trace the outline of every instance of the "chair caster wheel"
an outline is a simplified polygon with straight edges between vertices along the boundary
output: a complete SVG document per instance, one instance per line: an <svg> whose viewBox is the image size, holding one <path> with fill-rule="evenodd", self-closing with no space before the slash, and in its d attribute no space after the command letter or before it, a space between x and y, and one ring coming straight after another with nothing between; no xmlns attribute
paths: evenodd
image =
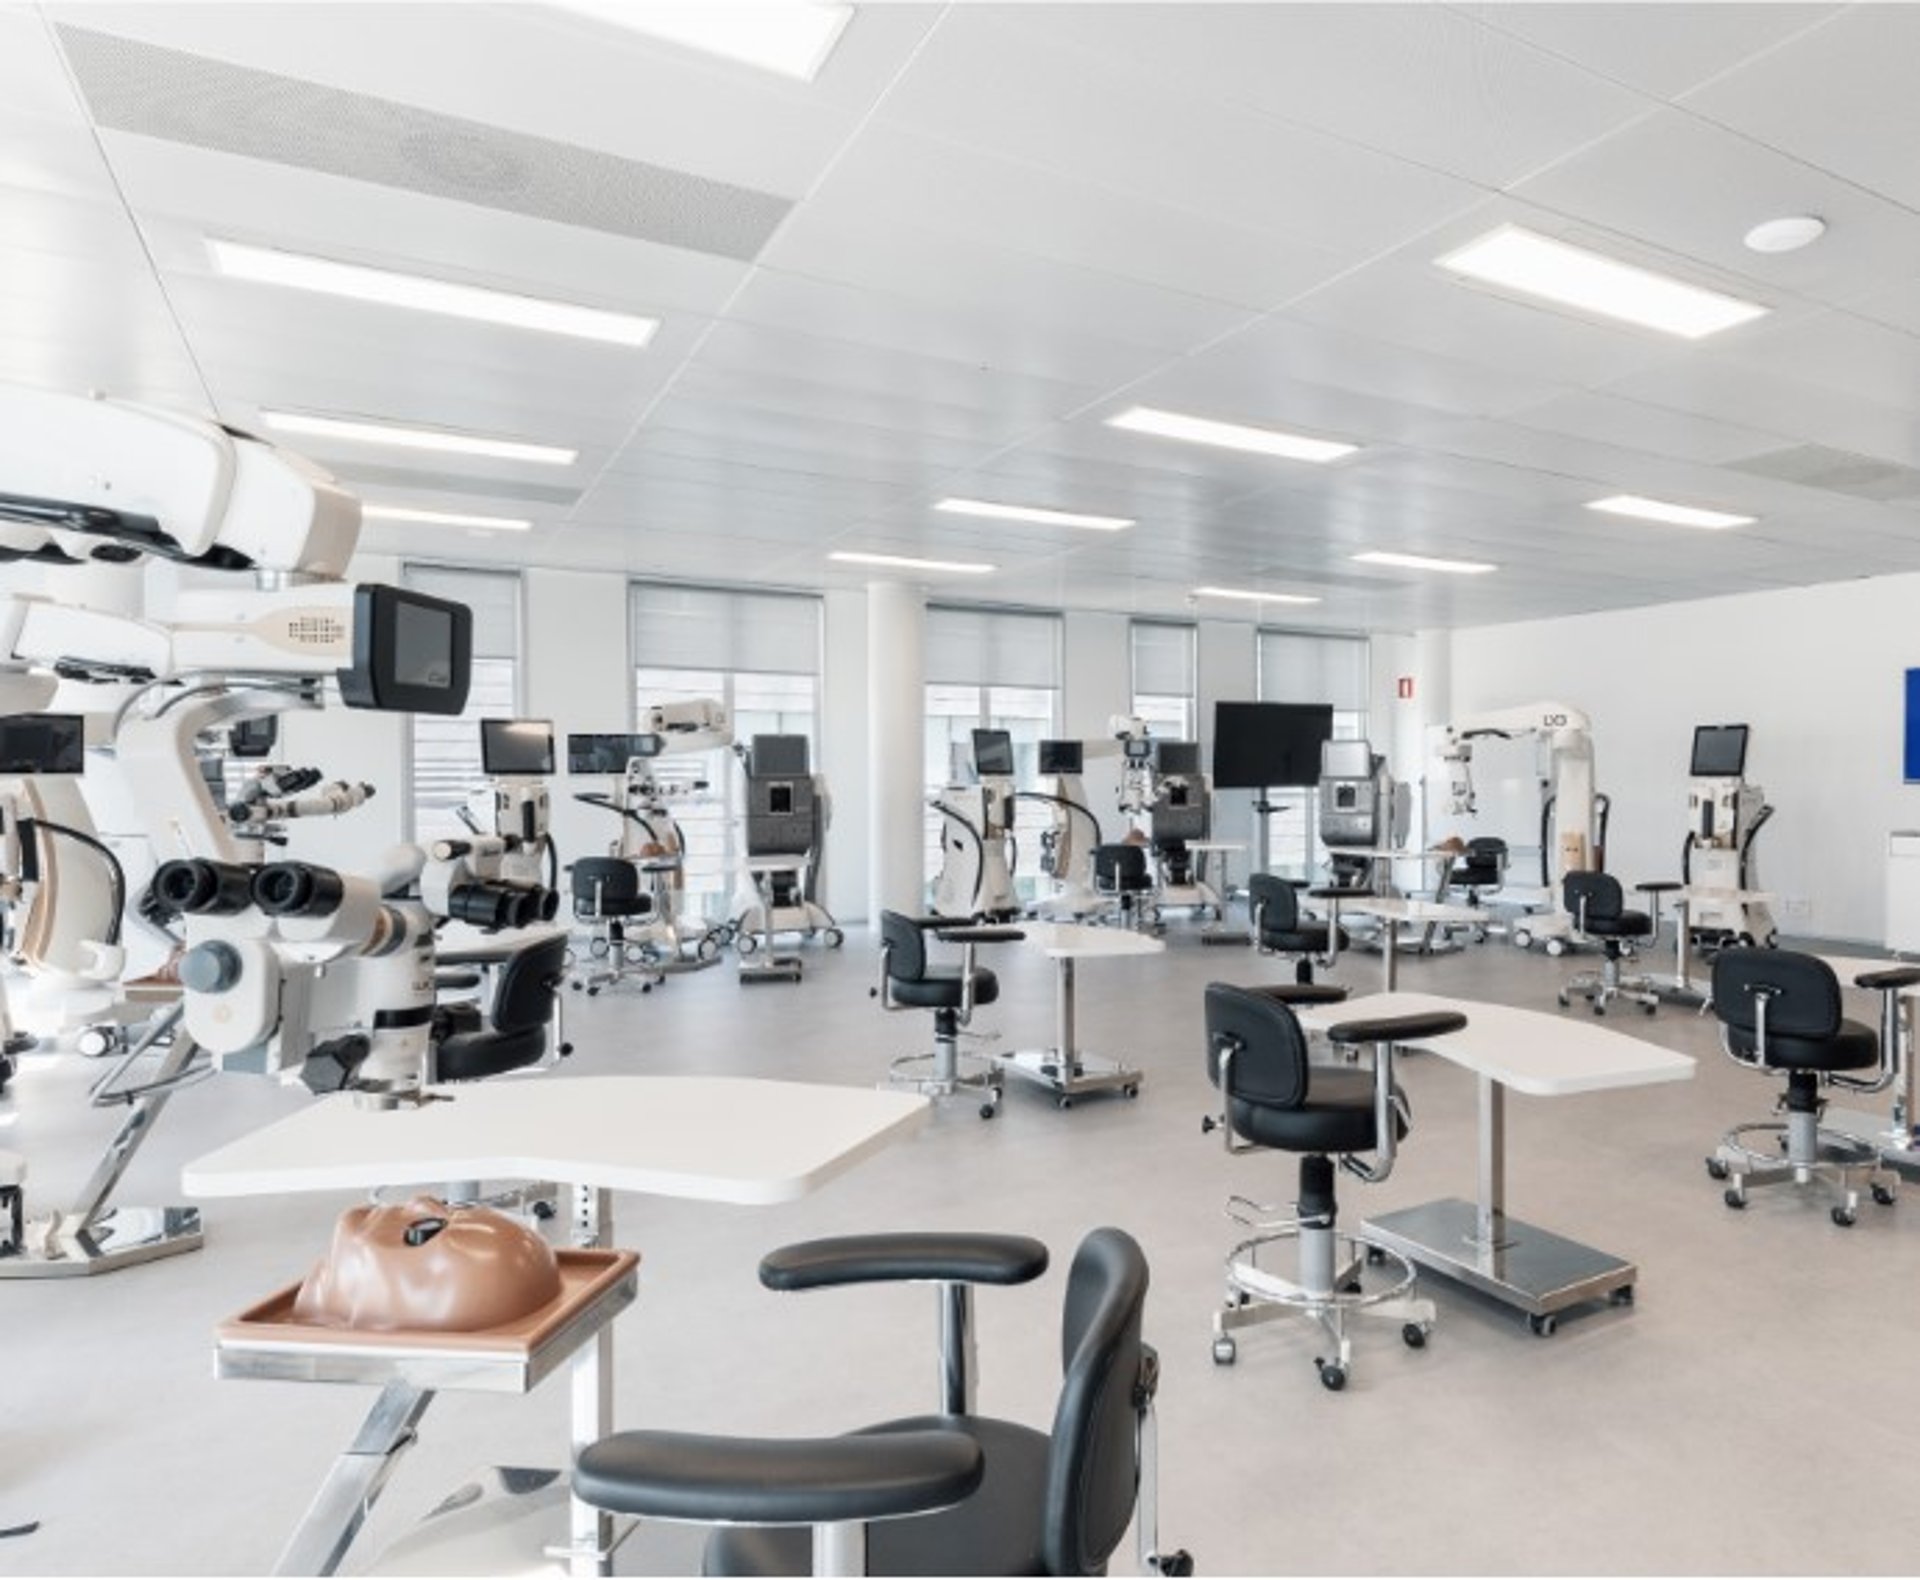
<svg viewBox="0 0 1920 1580"><path fill-rule="evenodd" d="M1137 1084L1130 1084L1122 1088L1123 1096L1128 1099L1137 1099L1140 1089Z"/></svg>
<svg viewBox="0 0 1920 1580"><path fill-rule="evenodd" d="M579 992L583 990L583 983L576 981L570 984L572 991Z"/></svg>
<svg viewBox="0 0 1920 1580"><path fill-rule="evenodd" d="M1848 1228L1853 1227L1857 1220L1857 1215L1852 1209L1837 1206L1831 1210L1830 1218L1837 1227Z"/></svg>
<svg viewBox="0 0 1920 1580"><path fill-rule="evenodd" d="M983 1120L990 1120L996 1117L998 1110L997 1104L992 1102L982 1103L979 1112L979 1117Z"/></svg>
<svg viewBox="0 0 1920 1580"><path fill-rule="evenodd" d="M1426 1346L1429 1329L1427 1323L1409 1322L1403 1326L1402 1335L1403 1341L1407 1347L1415 1350L1422 1349Z"/></svg>
<svg viewBox="0 0 1920 1580"><path fill-rule="evenodd" d="M590 997L597 997L601 990L598 986L587 988L587 995Z"/></svg>
<svg viewBox="0 0 1920 1580"><path fill-rule="evenodd" d="M1606 1012L1604 1004L1600 1002L1596 1001L1593 1006L1593 1012L1596 1017L1604 1016Z"/></svg>
<svg viewBox="0 0 1920 1580"><path fill-rule="evenodd" d="M1322 1384L1328 1391L1337 1392L1343 1390L1348 1380L1348 1373L1345 1367L1336 1362L1318 1362L1319 1377Z"/></svg>
<svg viewBox="0 0 1920 1580"><path fill-rule="evenodd" d="M1056 1103L1057 1108L1063 1111L1071 1109L1074 1104L1074 1100L1072 1096L1063 1094L1057 1098Z"/></svg>
<svg viewBox="0 0 1920 1580"><path fill-rule="evenodd" d="M1570 998L1567 993L1562 992L1558 994L1558 1003L1560 1008L1564 1009L1570 1006Z"/></svg>
<svg viewBox="0 0 1920 1580"><path fill-rule="evenodd" d="M575 1049L574 1045L570 1042L563 1042L559 1047L558 1052L561 1057L569 1057L574 1053Z"/></svg>
<svg viewBox="0 0 1920 1580"><path fill-rule="evenodd" d="M1381 1247L1370 1245L1365 1249L1365 1260L1368 1265L1377 1266L1384 1264L1387 1259L1387 1254Z"/></svg>
<svg viewBox="0 0 1920 1580"><path fill-rule="evenodd" d="M1356 1278L1348 1281L1341 1286L1341 1293L1348 1295L1357 1295L1363 1292L1363 1286L1360 1280Z"/></svg>
<svg viewBox="0 0 1920 1580"><path fill-rule="evenodd" d="M532 1209L533 1216L540 1221L549 1221L557 1216L557 1208L554 1202L544 1200L533 1202Z"/></svg>
<svg viewBox="0 0 1920 1580"><path fill-rule="evenodd" d="M1707 1175L1714 1180L1725 1180L1730 1173L1727 1164L1717 1157L1709 1157L1705 1164Z"/></svg>
<svg viewBox="0 0 1920 1580"><path fill-rule="evenodd" d="M1219 1366L1233 1365L1237 1357L1237 1345L1231 1337L1221 1336L1213 1340L1212 1353L1214 1363Z"/></svg>
<svg viewBox="0 0 1920 1580"><path fill-rule="evenodd" d="M827 947L836 949L842 946L845 936L843 931L837 927L826 929L824 936Z"/></svg>
<svg viewBox="0 0 1920 1580"><path fill-rule="evenodd" d="M1727 1207L1733 1210L1744 1210L1747 1205L1747 1198L1739 1191L1730 1189L1724 1193L1723 1198Z"/></svg>
<svg viewBox="0 0 1920 1580"><path fill-rule="evenodd" d="M1191 1555L1184 1550L1178 1550L1158 1558L1153 1565L1160 1575L1172 1577L1186 1577L1194 1574L1194 1564Z"/></svg>
<svg viewBox="0 0 1920 1580"><path fill-rule="evenodd" d="M1552 1336L1557 1330L1557 1315L1550 1313L1544 1314L1529 1314L1527 1320L1529 1331L1536 1336L1544 1338Z"/></svg>
<svg viewBox="0 0 1920 1580"><path fill-rule="evenodd" d="M1876 1184L1871 1187L1872 1200L1878 1205L1885 1207L1893 1205L1896 1198L1893 1190L1883 1185Z"/></svg>
<svg viewBox="0 0 1920 1580"><path fill-rule="evenodd" d="M1635 1296L1634 1285L1628 1284L1611 1291L1609 1295L1609 1303L1615 1306L1631 1306L1634 1302Z"/></svg>
<svg viewBox="0 0 1920 1580"><path fill-rule="evenodd" d="M1641 1005L1643 1013L1649 1017L1655 1014L1657 1005L1650 1003Z"/></svg>

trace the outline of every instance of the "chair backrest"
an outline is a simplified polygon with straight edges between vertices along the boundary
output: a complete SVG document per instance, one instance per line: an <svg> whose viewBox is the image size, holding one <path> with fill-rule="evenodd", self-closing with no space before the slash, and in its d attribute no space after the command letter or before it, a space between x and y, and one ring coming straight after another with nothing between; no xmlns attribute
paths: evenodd
<svg viewBox="0 0 1920 1580"><path fill-rule="evenodd" d="M1566 909L1577 921L1584 915L1586 919L1597 921L1612 920L1621 916L1625 907L1622 887L1617 878L1605 872L1578 871L1566 873L1563 882L1563 902Z"/></svg>
<svg viewBox="0 0 1920 1580"><path fill-rule="evenodd" d="M1279 877L1266 873L1255 873L1248 879L1249 906L1259 912L1262 932L1284 933L1296 930L1298 926L1298 897L1292 885Z"/></svg>
<svg viewBox="0 0 1920 1580"><path fill-rule="evenodd" d="M1050 1441L1042 1551L1048 1574L1100 1575L1133 1518L1139 1480L1136 1391L1143 1364L1142 1324L1150 1270L1139 1243L1119 1228L1102 1227L1086 1235L1070 1268L1062 1325L1063 1381Z"/></svg>
<svg viewBox="0 0 1920 1580"><path fill-rule="evenodd" d="M1219 1087L1221 1053L1230 1046L1233 1050L1231 1081L1235 1096L1270 1108L1297 1108L1306 1098L1309 1077L1307 1039L1291 1008L1282 1002L1231 984L1213 983L1205 991L1208 1080Z"/></svg>
<svg viewBox="0 0 1920 1580"><path fill-rule="evenodd" d="M1097 889L1112 892L1128 887L1145 887L1149 881L1148 854L1146 846L1124 843L1104 843L1094 847L1092 854L1094 884Z"/></svg>
<svg viewBox="0 0 1920 1580"><path fill-rule="evenodd" d="M1503 839L1485 836L1468 839L1460 866L1456 870L1456 880L1483 886L1495 884L1502 878L1507 863L1508 847Z"/></svg>
<svg viewBox="0 0 1920 1580"><path fill-rule="evenodd" d="M571 892L577 913L590 914L597 900L609 902L631 900L639 895L639 874L631 862L615 857L590 857L577 859L571 867Z"/></svg>
<svg viewBox="0 0 1920 1580"><path fill-rule="evenodd" d="M562 933L515 950L499 973L491 1016L494 1030L504 1033L522 1031L549 1024L553 1018L559 985L565 980L568 939Z"/></svg>
<svg viewBox="0 0 1920 1580"><path fill-rule="evenodd" d="M897 912L883 911L881 915L881 931L882 947L888 951L886 971L890 979L903 982L917 982L923 980L928 962L924 933L911 920Z"/></svg>
<svg viewBox="0 0 1920 1580"><path fill-rule="evenodd" d="M1730 947L1715 953L1712 964L1712 1002L1715 1014L1725 1024L1743 1032L1753 1033L1757 1020L1758 998L1752 989L1764 987L1775 990L1767 1002L1766 1019L1768 1033L1815 1039L1832 1037L1839 1031L1842 1019L1842 1000L1838 977L1826 962L1812 955L1776 949Z"/></svg>

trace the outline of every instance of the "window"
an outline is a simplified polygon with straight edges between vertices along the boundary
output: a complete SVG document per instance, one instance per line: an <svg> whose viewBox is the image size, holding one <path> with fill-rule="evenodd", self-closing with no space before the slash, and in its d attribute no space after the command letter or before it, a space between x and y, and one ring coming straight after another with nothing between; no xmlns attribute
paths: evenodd
<svg viewBox="0 0 1920 1580"><path fill-rule="evenodd" d="M954 780L955 768L971 765L971 732L976 728L1006 729L1012 734L1017 784L1031 787L1038 778L1038 741L1055 736L1060 726L1061 621L1058 616L937 606L927 609L925 630L926 684L924 780L929 798ZM1051 822L1051 813L1040 803L1024 800L1015 802L1016 888L1031 890L1039 881L1039 835ZM930 882L937 873L941 858L940 815L929 807L925 822L925 871Z"/></svg>
<svg viewBox="0 0 1920 1580"><path fill-rule="evenodd" d="M1198 739L1198 718L1195 651L1196 633L1194 626L1137 620L1131 623L1132 712L1146 723L1155 739L1190 741Z"/></svg>
<svg viewBox="0 0 1920 1580"><path fill-rule="evenodd" d="M1365 638L1336 637L1263 630L1258 633L1258 676L1261 701L1333 704L1333 737L1353 740L1366 735L1369 649ZM1317 877L1326 857L1319 840L1316 796L1312 791L1296 790L1281 794L1278 810L1268 815L1269 868L1290 876Z"/></svg>
<svg viewBox="0 0 1920 1580"><path fill-rule="evenodd" d="M745 747L756 733L800 734L810 739L815 772L819 770L820 599L810 596L636 583L630 589L630 644L634 674L635 728L644 727L646 710L662 704L715 698L726 706L737 743ZM732 752L710 752L664 756L656 761L656 778L686 788L672 803L685 848L683 903L688 914L718 923L731 913L737 864L744 854L744 778Z"/></svg>
<svg viewBox="0 0 1920 1580"><path fill-rule="evenodd" d="M404 587L465 604L473 610L473 658L471 684L466 708L459 716L412 716L411 769L414 839L424 841L457 836L467 831L457 814L484 784L478 725L480 719L514 717L520 713L520 577L516 574L406 565L401 573Z"/></svg>

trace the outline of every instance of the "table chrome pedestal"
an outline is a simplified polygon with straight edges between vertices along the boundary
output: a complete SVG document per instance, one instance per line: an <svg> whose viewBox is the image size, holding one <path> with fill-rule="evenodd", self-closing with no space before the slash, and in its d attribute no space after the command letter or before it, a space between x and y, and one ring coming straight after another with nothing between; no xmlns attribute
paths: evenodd
<svg viewBox="0 0 1920 1580"><path fill-rule="evenodd" d="M1057 957L1057 1041L1052 1049L1029 1050L994 1056L993 1065L1004 1072L1052 1091L1060 1109L1070 1108L1076 1097L1093 1092L1118 1090L1129 1098L1137 1096L1144 1075L1139 1069L1078 1049L1075 1038L1075 959L1069 955Z"/></svg>

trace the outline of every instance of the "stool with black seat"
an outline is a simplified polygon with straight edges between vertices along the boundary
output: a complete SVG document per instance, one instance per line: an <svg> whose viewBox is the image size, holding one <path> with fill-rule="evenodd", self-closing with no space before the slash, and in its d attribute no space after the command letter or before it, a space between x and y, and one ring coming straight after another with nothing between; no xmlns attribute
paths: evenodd
<svg viewBox="0 0 1920 1580"><path fill-rule="evenodd" d="M902 1280L935 1284L942 1350L938 1409L833 1439L746 1440L654 1432L621 1432L583 1450L574 1466L574 1493L594 1506L646 1518L721 1524L705 1548L704 1573L733 1575L873 1574L888 1575L1099 1575L1134 1522L1140 1567L1145 1574L1191 1574L1188 1554L1158 1551L1155 1400L1159 1359L1141 1337L1149 1273L1141 1247L1119 1228L1098 1228L1083 1239L1069 1271L1061 1333L1063 1380L1049 1432L976 1413L971 1286L1027 1284L1047 1270L1047 1248L1025 1237L957 1234L872 1235L813 1242L774 1252L760 1265L763 1284L787 1292Z"/></svg>
<svg viewBox="0 0 1920 1580"><path fill-rule="evenodd" d="M1482 836L1468 839L1460 859L1447 871L1448 890L1457 888L1466 890L1466 904L1479 907L1484 895L1498 892L1503 888L1508 862L1508 845L1503 838Z"/></svg>
<svg viewBox="0 0 1920 1580"><path fill-rule="evenodd" d="M566 979L567 938L558 932L515 950L498 965L491 1005L483 1012L478 1004L464 1001L434 1007L432 1037L434 1079L438 1082L459 1082L487 1078L536 1065L554 1048L563 1055L572 1051L556 1031L560 986ZM445 957L449 965L461 965L466 958L456 954Z"/></svg>
<svg viewBox="0 0 1920 1580"><path fill-rule="evenodd" d="M1333 955L1349 946L1350 938L1343 928L1303 916L1295 887L1285 879L1268 873L1254 873L1248 880L1248 901L1255 943L1261 953L1294 957L1296 982L1311 983L1314 964L1329 964Z"/></svg>
<svg viewBox="0 0 1920 1580"><path fill-rule="evenodd" d="M934 1015L934 1048L931 1053L901 1055L890 1063L888 1081L939 1099L963 1093L978 1094L982 1119L994 1118L1003 1093L1003 1073L989 1060L961 1052L958 1042L976 1007L996 1001L999 981L992 970L975 965L977 945L1020 941L1026 935L1016 927L972 926L944 917L911 918L894 911L881 913L880 982L871 992L886 1010L931 1009ZM944 941L963 945L959 964L936 965L929 962L926 939L929 933Z"/></svg>
<svg viewBox="0 0 1920 1580"><path fill-rule="evenodd" d="M573 979L573 987L595 997L604 987L625 985L633 978L644 993L665 980L665 974L648 961L642 946L628 942L625 925L631 920L653 920L658 910L656 898L642 887L639 871L631 860L618 857L594 857L575 860L569 869L574 919L589 924L588 954L605 964Z"/></svg>
<svg viewBox="0 0 1920 1580"><path fill-rule="evenodd" d="M1618 879L1604 872L1578 871L1567 873L1563 881L1563 903L1572 920L1575 939L1600 942L1604 953L1599 971L1577 973L1559 990L1558 1003L1566 1008L1574 995L1590 999L1595 1015L1603 1015L1612 999L1619 998L1638 1005L1650 1015L1658 1008L1659 997L1651 978L1643 974L1621 975L1621 963L1625 946L1652 940L1655 926L1649 913L1626 909L1623 889Z"/></svg>
<svg viewBox="0 0 1920 1580"><path fill-rule="evenodd" d="M1206 989L1207 1069L1223 1100L1223 1113L1202 1120L1203 1133L1221 1129L1229 1154L1274 1149L1300 1154L1299 1194L1290 1214L1237 1195L1229 1199L1227 1215L1252 1230L1227 1256L1225 1306L1215 1312L1213 1354L1218 1365L1237 1359L1236 1330L1292 1315L1309 1318L1325 1333L1333 1352L1314 1358L1321 1382L1330 1390L1344 1389L1352 1371L1348 1321L1363 1316L1399 1321L1406 1346L1423 1348L1434 1323L1434 1305L1417 1294L1417 1273L1409 1260L1362 1235L1336 1232L1335 1165L1372 1184L1387 1179L1409 1122L1410 1106L1392 1074L1396 1039L1429 1038L1464 1028L1466 1017L1450 1011L1337 1024L1326 1034L1337 1049L1373 1048L1372 1066L1315 1061L1292 1004L1337 1002L1345 991L1331 985L1285 984L1253 989L1215 983ZM1297 1241L1297 1266L1291 1279L1260 1265L1265 1246ZM1370 1289L1367 1269L1386 1269Z"/></svg>
<svg viewBox="0 0 1920 1580"><path fill-rule="evenodd" d="M1154 883L1146 845L1115 842L1096 845L1092 852L1092 883L1095 894L1117 900L1121 924L1135 930L1154 929L1158 924L1157 908L1152 903Z"/></svg>
<svg viewBox="0 0 1920 1580"><path fill-rule="evenodd" d="M1743 1124L1729 1131L1706 1165L1710 1177L1729 1182L1724 1198L1729 1208L1745 1208L1750 1188L1779 1184L1821 1187L1837 1199L1831 1209L1833 1222L1847 1228L1856 1221L1860 1184L1867 1185L1876 1203L1892 1205L1895 1181L1871 1141L1821 1126L1823 1085L1868 1092L1882 1090L1893 1081L1898 1052L1867 1026L1843 1017L1839 982L1830 965L1815 956L1775 949L1732 947L1719 951L1712 960L1711 1006L1722 1025L1723 1050L1741 1066L1786 1077L1785 1120ZM1876 1070L1871 1079L1849 1073ZM1766 1144L1754 1146L1751 1139L1765 1136Z"/></svg>

